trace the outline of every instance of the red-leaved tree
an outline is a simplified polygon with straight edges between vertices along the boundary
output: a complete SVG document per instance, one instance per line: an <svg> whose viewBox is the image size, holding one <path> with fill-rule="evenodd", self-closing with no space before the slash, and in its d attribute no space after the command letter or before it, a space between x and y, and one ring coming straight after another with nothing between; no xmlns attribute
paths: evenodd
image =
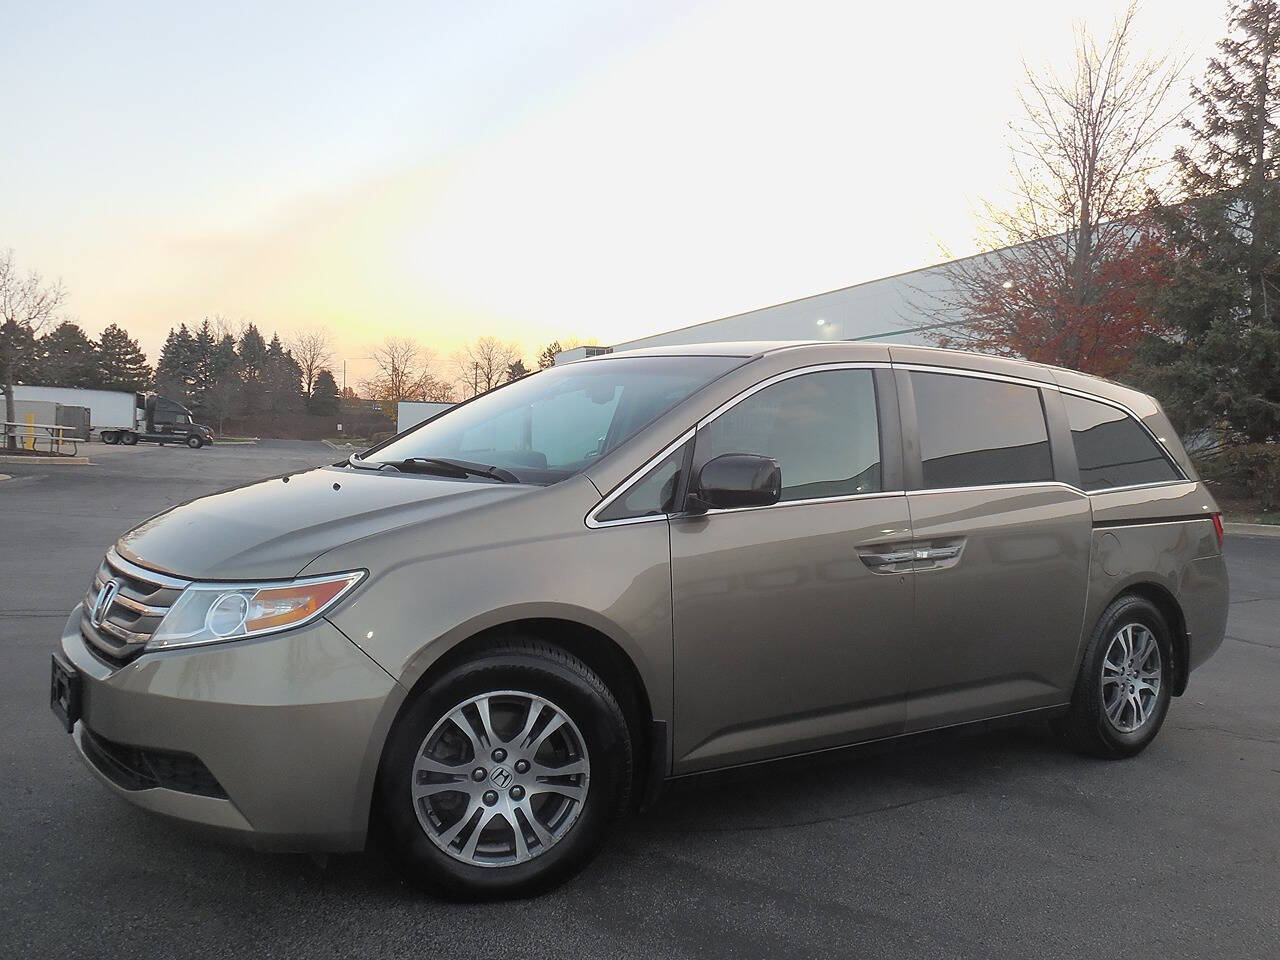
<svg viewBox="0 0 1280 960"><path fill-rule="evenodd" d="M1131 5L1100 46L1081 29L1077 31L1075 72L1066 77L1026 69L1021 121L1011 126L1011 150L1016 199L1009 209L986 203L981 219L981 242L988 252L952 263L946 270L947 287L926 306L940 327L939 342L1002 355L1018 356L1110 377L1125 372L1140 341L1153 330L1152 293L1163 281L1166 261L1155 222L1148 212L1157 199L1150 187L1158 165L1161 136L1176 116L1165 107L1182 67L1166 57L1134 57L1129 50L1134 9Z"/></svg>

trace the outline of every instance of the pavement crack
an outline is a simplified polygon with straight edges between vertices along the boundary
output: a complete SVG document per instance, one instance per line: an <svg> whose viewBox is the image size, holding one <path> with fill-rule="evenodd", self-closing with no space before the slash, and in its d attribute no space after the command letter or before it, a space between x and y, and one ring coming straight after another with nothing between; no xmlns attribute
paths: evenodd
<svg viewBox="0 0 1280 960"><path fill-rule="evenodd" d="M679 830L663 830L663 834L686 835L684 836L738 833L757 833L825 824L834 822L854 820L881 813L893 811L929 802L951 798L963 794L964 790L955 790L896 803L877 806L835 815L807 820L733 827L714 827Z"/></svg>
<svg viewBox="0 0 1280 960"><path fill-rule="evenodd" d="M1280 738L1258 736L1242 733L1214 725L1174 725L1175 729L1197 732L1207 732L1223 734L1236 739L1253 742L1272 744L1280 744Z"/></svg>
<svg viewBox="0 0 1280 960"><path fill-rule="evenodd" d="M1250 640L1228 634L1224 638L1249 645L1273 649L1280 649L1278 645L1256 640Z"/></svg>

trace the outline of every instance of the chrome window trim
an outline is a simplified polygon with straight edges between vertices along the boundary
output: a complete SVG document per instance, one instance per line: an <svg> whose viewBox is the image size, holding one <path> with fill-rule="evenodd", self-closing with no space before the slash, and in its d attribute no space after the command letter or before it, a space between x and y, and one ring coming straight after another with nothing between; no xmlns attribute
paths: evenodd
<svg viewBox="0 0 1280 960"><path fill-rule="evenodd" d="M914 363L898 363L891 365L896 369L920 372L950 374L999 381L1051 390L1110 406L1121 411L1138 424L1141 429L1148 435L1181 479L1170 481L1156 481L1146 484L1136 484L1119 487L1109 487L1091 491L1082 491L1090 494L1162 485L1179 482L1193 482L1168 450L1165 444L1136 413L1122 402L1070 387L1064 387L1055 382L1045 382L1009 375L951 367ZM982 485L986 487L1006 485Z"/></svg>
<svg viewBox="0 0 1280 960"><path fill-rule="evenodd" d="M711 508L699 514L686 515L682 514L671 516L675 519L687 517L693 519L724 514L761 511L794 506L836 503L860 500L906 496L908 491L903 490L879 491L858 494L849 494L830 497L810 498L777 502L771 505L730 508Z"/></svg>
<svg viewBox="0 0 1280 960"><path fill-rule="evenodd" d="M1192 482L1175 458L1169 452L1163 441L1157 437L1143 419L1123 403L1075 389L1058 387L1060 393L1108 405L1124 413L1143 429L1183 481ZM1158 481L1151 484L1134 485L1106 488L1093 492L1103 492L1107 490L1122 489L1177 481ZM1068 430L1071 429L1068 416Z"/></svg>
<svg viewBox="0 0 1280 960"><path fill-rule="evenodd" d="M1058 384L1003 374L939 365L877 361L843 361L809 365L781 372L743 390L704 417L678 439L647 461L591 510L586 517L586 525L592 529L667 520L683 514L665 514L600 522L596 516L673 451L692 437L696 432L751 395L773 384L795 376L831 370L860 369L888 369L972 377L1055 391L1108 405L1123 412L1143 429L1179 475L1177 479L1086 490L1081 487L1055 480L931 488L906 491L879 491L871 493L779 502L768 506L712 509L698 515L705 516L762 510L778 507L889 496L979 491L1056 486L1090 497L1109 493L1196 483L1185 472L1142 418L1122 402Z"/></svg>
<svg viewBox="0 0 1280 960"><path fill-rule="evenodd" d="M1093 496L1117 492L1124 492L1133 490L1189 484L1194 488L1198 482L1187 478L1171 480L1147 482L1149 483L1122 485L1124 486L1109 487L1090 491L1079 488L1084 493L1089 496Z"/></svg>
<svg viewBox="0 0 1280 960"><path fill-rule="evenodd" d="M840 361L808 365L781 372L747 388L732 397L704 417L672 443L646 462L611 492L586 515L586 525L593 529L639 523L663 521L682 514L657 514L650 516L604 521L597 520L597 515L673 451L690 439L701 429L744 400L773 384L798 376L826 371L869 369L892 369L892 363L885 361ZM729 508L708 510L698 516L703 516L748 510L758 510L797 504L853 499L884 495L899 495L902 491L879 492L791 501L780 501L775 504L759 507Z"/></svg>
<svg viewBox="0 0 1280 960"><path fill-rule="evenodd" d="M1086 496L1087 492L1077 487L1065 482L1057 480L1044 480L1042 481L1028 481L1009 483L995 483L950 487L928 488L915 489L908 491L909 495L914 496L962 492L979 492L1047 487L1059 487Z"/></svg>
<svg viewBox="0 0 1280 960"><path fill-rule="evenodd" d="M1139 489L1190 484L1194 487L1195 481L1182 479L1139 484L1089 491L1077 486L1062 481L1054 480L974 485L957 487L927 488L906 491L913 496L943 493L992 491L997 490L1052 486L1063 488L1087 497L1092 497L1101 494Z"/></svg>
<svg viewBox="0 0 1280 960"><path fill-rule="evenodd" d="M696 426L697 430L705 427L733 407L758 392L781 381L797 376L830 371L865 369L889 369L893 365L884 361L847 361L811 365L790 370L777 374L748 388L731 398L699 421Z"/></svg>
<svg viewBox="0 0 1280 960"><path fill-rule="evenodd" d="M646 476L650 470L692 438L697 428L689 428L686 432L648 460L621 483L606 497L590 510L585 519L586 525L591 529L666 520L670 514L665 513L648 516L624 518L602 521L597 519L597 514L603 511L628 490Z"/></svg>
<svg viewBox="0 0 1280 960"><path fill-rule="evenodd" d="M1060 389L1056 383L1023 378L1012 375L1000 374L963 368L915 363L893 363L894 369L916 372L950 374L975 378L1007 382L1017 385L1055 389Z"/></svg>

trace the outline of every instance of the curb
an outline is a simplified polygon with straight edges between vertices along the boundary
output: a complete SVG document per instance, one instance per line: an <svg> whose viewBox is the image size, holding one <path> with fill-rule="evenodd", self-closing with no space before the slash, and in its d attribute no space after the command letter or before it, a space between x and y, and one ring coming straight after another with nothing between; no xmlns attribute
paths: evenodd
<svg viewBox="0 0 1280 960"><path fill-rule="evenodd" d="M1273 524L1241 523L1226 522L1224 528L1226 533L1267 538L1280 538L1280 525Z"/></svg>
<svg viewBox="0 0 1280 960"><path fill-rule="evenodd" d="M26 464L49 465L53 464L68 465L89 465L92 461L86 456L24 456L0 455L0 463L13 464Z"/></svg>

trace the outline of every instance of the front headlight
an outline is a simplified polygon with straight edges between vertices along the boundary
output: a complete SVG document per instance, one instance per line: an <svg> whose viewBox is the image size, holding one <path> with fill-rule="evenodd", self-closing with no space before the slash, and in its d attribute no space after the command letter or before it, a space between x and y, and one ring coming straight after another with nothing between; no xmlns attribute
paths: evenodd
<svg viewBox="0 0 1280 960"><path fill-rule="evenodd" d="M303 625L317 619L355 586L365 574L361 571L294 580L256 583L194 583L187 587L167 613L147 644L147 650L170 649L263 635Z"/></svg>

